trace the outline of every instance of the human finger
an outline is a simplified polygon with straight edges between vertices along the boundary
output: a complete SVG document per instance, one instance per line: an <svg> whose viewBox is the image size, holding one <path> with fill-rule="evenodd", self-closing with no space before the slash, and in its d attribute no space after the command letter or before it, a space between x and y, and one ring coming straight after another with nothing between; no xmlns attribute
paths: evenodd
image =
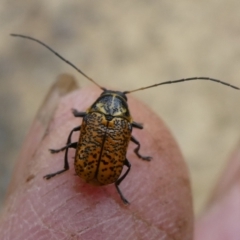
<svg viewBox="0 0 240 240"><path fill-rule="evenodd" d="M63 166L64 153L50 154L48 148L60 148L65 145L68 134L73 128L81 124L81 119L72 117L71 108L75 108L84 112L97 98L101 93L97 88L84 88L72 92L57 99L56 110L49 123L44 123L41 118L36 118L18 161L3 213L0 223L0 234L8 239L114 239L192 239L192 203L188 172L177 144L164 124L154 113L141 103L129 96L129 106L135 121L144 123L144 130L134 130L133 134L141 143L140 153L147 155L151 155L153 159L149 162L137 158L133 151L136 146L130 142L127 157L132 166L129 174L120 185L121 190L130 203L128 206L124 205L113 185L97 187L86 183L75 175L73 166L74 150L69 150L69 158L70 170L49 180L42 179L44 175L61 170ZM73 134L73 142L78 140L78 134ZM44 106L42 111L46 112Z"/></svg>

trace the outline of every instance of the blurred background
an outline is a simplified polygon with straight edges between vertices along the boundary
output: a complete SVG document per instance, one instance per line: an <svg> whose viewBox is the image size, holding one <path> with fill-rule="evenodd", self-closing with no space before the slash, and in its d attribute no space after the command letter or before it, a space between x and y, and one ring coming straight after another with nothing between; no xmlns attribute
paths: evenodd
<svg viewBox="0 0 240 240"><path fill-rule="evenodd" d="M9 33L19 33L29 35L47 43L103 86L119 90L129 90L163 81L195 76L207 76L220 79L236 85L240 86L240 1L236 0L166 1L143 0L121 1L64 0L51 1L47 0L35 1L23 0L13 1L0 0L0 7L0 197L2 203L15 161L28 130L35 115L48 90L60 73L72 73L78 80L80 86L92 84L74 70L38 44L26 40L9 37ZM195 213L199 214L204 206L231 153L239 143L240 135L239 112L240 92L211 82L191 82L164 86L132 94L150 106L165 122L179 143L190 170L194 200Z"/></svg>

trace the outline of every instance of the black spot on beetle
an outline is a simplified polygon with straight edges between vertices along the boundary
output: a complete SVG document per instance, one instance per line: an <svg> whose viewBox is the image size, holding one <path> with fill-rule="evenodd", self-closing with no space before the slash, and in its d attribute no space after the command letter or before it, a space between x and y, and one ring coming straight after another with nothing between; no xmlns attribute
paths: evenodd
<svg viewBox="0 0 240 240"><path fill-rule="evenodd" d="M102 159L101 161L104 165L108 165L110 163Z"/></svg>

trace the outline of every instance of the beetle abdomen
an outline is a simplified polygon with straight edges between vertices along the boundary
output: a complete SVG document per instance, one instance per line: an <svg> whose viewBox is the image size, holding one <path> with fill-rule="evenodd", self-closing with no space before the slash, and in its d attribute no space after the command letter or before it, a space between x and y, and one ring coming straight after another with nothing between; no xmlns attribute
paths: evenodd
<svg viewBox="0 0 240 240"><path fill-rule="evenodd" d="M75 159L75 173L87 182L97 185L104 185L116 182L120 175L125 161L127 148L131 137L131 123L125 119L120 117L107 118L104 114L96 112L91 112L86 115L83 120L78 148L77 149Z"/></svg>

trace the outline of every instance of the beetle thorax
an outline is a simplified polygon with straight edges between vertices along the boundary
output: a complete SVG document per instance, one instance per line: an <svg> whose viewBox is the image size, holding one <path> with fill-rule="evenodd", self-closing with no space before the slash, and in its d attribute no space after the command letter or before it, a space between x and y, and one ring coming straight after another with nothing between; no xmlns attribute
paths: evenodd
<svg viewBox="0 0 240 240"><path fill-rule="evenodd" d="M109 116L116 117L121 117L131 120L131 118L127 103L127 101L120 95L116 93L108 93L104 94L104 92L95 102L91 107L90 106L89 112L99 112Z"/></svg>

